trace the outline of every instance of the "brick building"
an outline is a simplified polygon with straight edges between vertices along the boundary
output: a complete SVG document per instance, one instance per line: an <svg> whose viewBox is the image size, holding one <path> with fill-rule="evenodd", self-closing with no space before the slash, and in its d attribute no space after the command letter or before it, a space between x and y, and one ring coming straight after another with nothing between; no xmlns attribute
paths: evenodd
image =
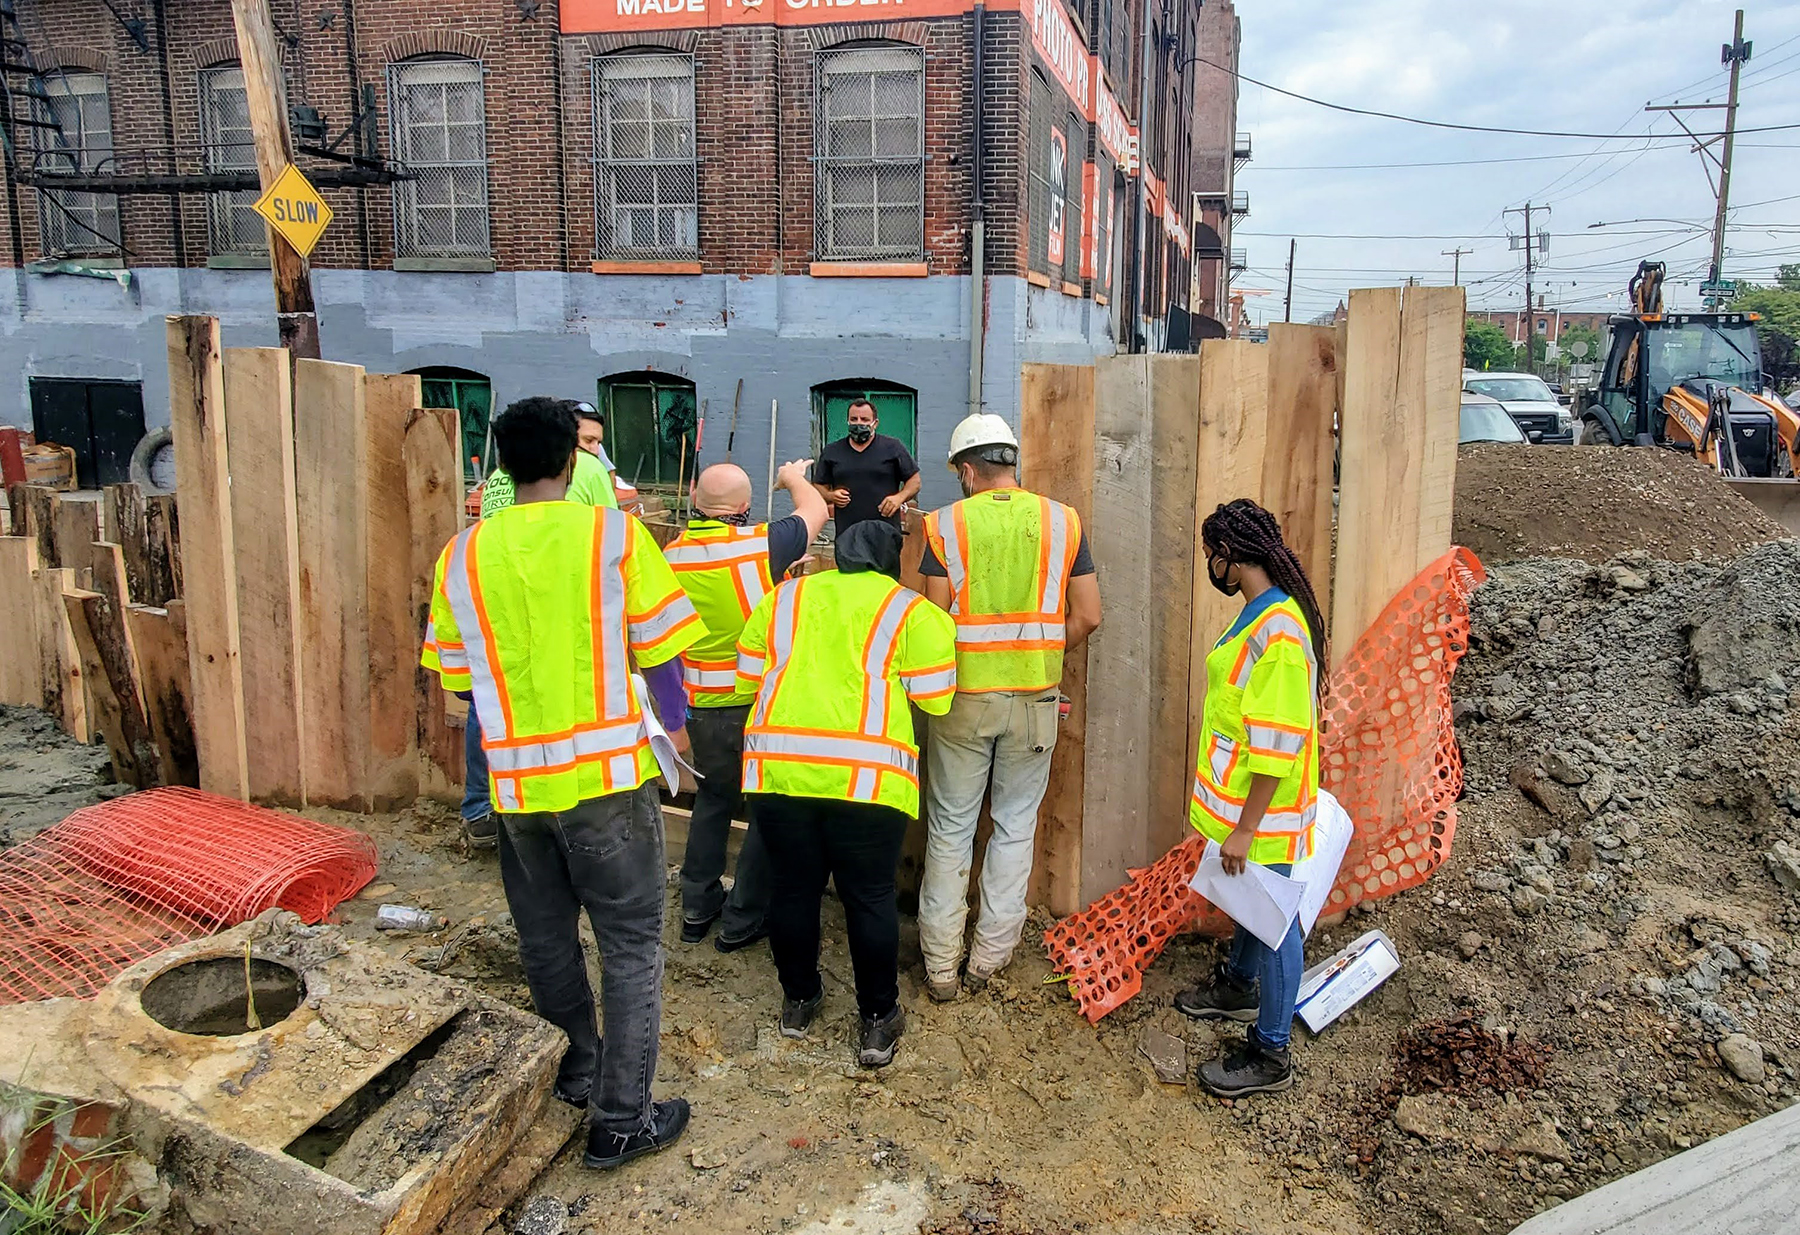
<svg viewBox="0 0 1800 1235"><path fill-rule="evenodd" d="M1561 340L1570 329L1581 328L1592 331L1605 347L1609 339L1609 313L1604 311L1568 311L1550 306L1542 299L1529 324L1538 336L1547 340L1550 345L1548 355L1551 360L1557 357ZM1527 318L1523 308L1512 311L1471 311L1468 320L1490 323L1500 327L1516 348L1526 337ZM1596 360L1597 356L1588 356L1588 360Z"/></svg>
<svg viewBox="0 0 1800 1235"><path fill-rule="evenodd" d="M873 395L884 424L927 461L925 502L954 496L941 460L950 425L968 410L977 354L981 404L1015 418L1020 364L1191 346L1217 314L1228 272L1235 82L1193 57L1236 66L1236 19L1230 4L1121 0L508 0L272 0L291 110L323 126L301 144L336 145L338 160L302 152L299 164L322 186L402 172L398 182L321 188L336 217L312 257L325 356L427 378L427 399L464 408L465 453L479 453L487 409L534 392L598 399L610 414L609 445L624 474L645 484L674 482L680 429L705 419L701 462L722 458L733 421L738 458L797 457L838 432L850 396ZM41 73L42 100L14 108L54 122L16 130L4 208L13 295L0 308L0 355L17 378L0 399L0 422L30 423L48 407L115 437L135 383L150 427L167 421L162 317L182 311L220 315L229 346L274 343L273 302L255 190L175 192L197 175L255 178L228 0L13 0L15 50ZM43 187L53 173L126 189L116 194ZM977 271L970 239L978 219L986 234Z"/></svg>

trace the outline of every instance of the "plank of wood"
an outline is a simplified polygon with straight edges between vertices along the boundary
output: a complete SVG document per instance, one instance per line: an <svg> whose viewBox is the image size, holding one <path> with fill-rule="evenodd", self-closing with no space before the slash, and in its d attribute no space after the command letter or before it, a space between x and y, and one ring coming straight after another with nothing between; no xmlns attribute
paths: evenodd
<svg viewBox="0 0 1800 1235"><path fill-rule="evenodd" d="M1084 776L1080 903L1086 904L1126 882L1129 868L1143 864L1148 848L1149 785L1151 668L1153 661L1151 522L1146 496L1151 491L1155 466L1149 359L1143 354L1101 358L1096 365L1093 506L1088 538L1106 596L1104 622L1089 642L1084 766L1096 774Z"/></svg>
<svg viewBox="0 0 1800 1235"><path fill-rule="evenodd" d="M1334 570L1333 658L1339 663L1402 586L1449 548L1458 425L1448 410L1456 405L1461 369L1462 291L1455 288L1408 288L1359 290L1352 292L1348 317L1340 452L1342 456L1337 557Z"/></svg>
<svg viewBox="0 0 1800 1235"><path fill-rule="evenodd" d="M1329 632L1332 543L1333 474L1341 367L1339 360L1340 335L1336 327L1272 324L1269 329L1269 387L1267 409L1267 440L1280 446L1265 453L1263 487L1267 506L1280 523L1284 538L1307 572Z"/></svg>
<svg viewBox="0 0 1800 1235"><path fill-rule="evenodd" d="M65 591L74 590L74 571L63 568L40 568L33 576L33 591L37 612L36 624L39 644L38 663L42 684L43 710L56 719L63 730L78 741L85 743L92 740L93 732L90 724L81 658L62 598Z"/></svg>
<svg viewBox="0 0 1800 1235"><path fill-rule="evenodd" d="M177 495L155 494L146 497L147 589L146 603L165 605L171 600L184 595L181 562Z"/></svg>
<svg viewBox="0 0 1800 1235"><path fill-rule="evenodd" d="M365 812L370 808L370 634L367 614L369 469L362 445L366 442L364 376L362 367L299 359L294 375L296 489L299 503L300 637L306 672L302 680L302 716L307 728L305 782L309 803Z"/></svg>
<svg viewBox="0 0 1800 1235"><path fill-rule="evenodd" d="M39 485L18 486L13 506L14 534L33 538L36 542L39 565L43 568L55 568L64 564L59 560L56 533L55 505L58 495L55 490Z"/></svg>
<svg viewBox="0 0 1800 1235"><path fill-rule="evenodd" d="M158 779L165 785L199 786L198 761L194 741L185 603L177 598L164 607L127 606L126 619L137 661L137 675L157 753Z"/></svg>
<svg viewBox="0 0 1800 1235"><path fill-rule="evenodd" d="M1194 645L1193 605L1198 514L1195 501L1200 458L1201 359L1192 355L1167 355L1150 359L1150 386L1154 465L1149 493L1150 589L1143 600L1151 616L1149 741L1147 764L1149 803L1144 864L1154 860L1191 834L1187 814L1194 749L1183 740L1189 731L1191 672Z"/></svg>
<svg viewBox="0 0 1800 1235"><path fill-rule="evenodd" d="M305 802L304 757L306 726L301 722L300 699L305 666L301 654L298 617L299 560L289 356L280 348L230 348L223 356L225 404L230 428L228 443L245 725L254 738L256 755L247 768L250 799L271 805L298 806Z"/></svg>
<svg viewBox="0 0 1800 1235"><path fill-rule="evenodd" d="M33 573L39 568L36 539L21 535L0 537L0 704L38 708L44 705L43 686L39 665L40 649Z"/></svg>
<svg viewBox="0 0 1800 1235"><path fill-rule="evenodd" d="M420 702L416 672L420 628L415 625L413 602L414 567L404 446L408 423L422 402L421 381L417 375L370 375L365 378L364 462L368 470L367 551L367 596L370 690L368 698L371 743L369 792L375 809L390 810L412 801L419 794L418 729Z"/></svg>
<svg viewBox="0 0 1800 1235"><path fill-rule="evenodd" d="M135 659L130 645L123 610L115 610L109 597L97 591L75 589L64 593L63 602L88 685L92 725L104 738L112 760L116 781L144 788L160 783L157 748L140 699Z"/></svg>
<svg viewBox="0 0 1800 1235"><path fill-rule="evenodd" d="M85 587L86 583L82 576L90 568L89 547L100 538L100 503L98 498L89 495L57 494L53 503L54 537L57 565L76 570L78 585Z"/></svg>
<svg viewBox="0 0 1800 1235"><path fill-rule="evenodd" d="M201 789L242 800L248 797L247 751L237 593L233 582L236 560L229 477L223 364L218 322L215 318L188 316L168 318L171 419L190 588L187 631L192 689L190 698Z"/></svg>
<svg viewBox="0 0 1800 1235"><path fill-rule="evenodd" d="M1200 525L1218 506L1241 497L1262 502L1265 465L1269 347L1240 340L1206 340L1202 345L1197 479L1194 500L1197 517L1194 540L1189 551L1193 560L1191 641L1194 650L1190 666L1185 782L1191 785L1196 754L1203 735L1203 712L1206 689L1206 656L1243 606L1241 598L1221 594L1207 579Z"/></svg>
<svg viewBox="0 0 1800 1235"><path fill-rule="evenodd" d="M127 574L127 583L132 603L147 603L150 595L150 569L146 495L135 482L106 486L103 499L102 530L104 539L121 547Z"/></svg>
<svg viewBox="0 0 1800 1235"><path fill-rule="evenodd" d="M417 650L429 618L430 598L437 558L445 545L460 530L462 498L456 415L452 410L434 409L414 415L406 428L402 450L410 541L410 563L407 573L410 588L409 659L413 667L417 723L416 742L420 756L420 793L446 801L458 801L463 790L462 728L449 725L447 702L454 699L444 692L436 674L418 664Z"/></svg>
<svg viewBox="0 0 1800 1235"><path fill-rule="evenodd" d="M1024 365L1021 380L1020 448L1022 481L1030 489L1074 508L1092 538L1095 472L1094 462L1095 372L1092 366ZM1085 643L1065 653L1062 692L1071 702L1070 716L1060 725L1052 758L1049 784L1039 811L1035 858L1030 889L1030 903L1047 905L1054 914L1065 915L1081 908L1089 648Z"/></svg>

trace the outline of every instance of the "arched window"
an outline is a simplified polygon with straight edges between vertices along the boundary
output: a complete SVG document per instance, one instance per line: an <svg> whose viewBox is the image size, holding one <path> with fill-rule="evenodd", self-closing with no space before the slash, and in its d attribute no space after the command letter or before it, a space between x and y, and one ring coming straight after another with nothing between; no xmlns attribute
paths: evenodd
<svg viewBox="0 0 1800 1235"><path fill-rule="evenodd" d="M604 417L606 450L620 476L640 489L658 486L676 490L693 472L698 423L695 384L687 379L661 373L640 371L613 375L600 380L600 406Z"/></svg>
<svg viewBox="0 0 1800 1235"><path fill-rule="evenodd" d="M465 472L470 481L479 480L496 466L488 441L488 431L493 409L493 395L490 378L477 372L450 366L429 366L410 371L422 377L422 402L425 407L455 409L459 416L462 440L461 457Z"/></svg>
<svg viewBox="0 0 1800 1235"><path fill-rule="evenodd" d="M698 256L696 148L694 126L694 62L692 56L670 53L627 52L595 58L593 69L596 181L596 247L599 258L676 260Z"/></svg>
<svg viewBox="0 0 1800 1235"><path fill-rule="evenodd" d="M847 410L853 402L866 399L875 406L880 432L897 439L915 454L917 391L911 387L879 379L857 378L824 383L812 388L812 400L818 446L847 436Z"/></svg>
<svg viewBox="0 0 1800 1235"><path fill-rule="evenodd" d="M234 64L201 70L198 89L206 168L210 172L257 172L257 165L242 69ZM267 256L267 226L253 208L260 194L254 190L215 192L208 195L209 249L214 256Z"/></svg>
<svg viewBox="0 0 1800 1235"><path fill-rule="evenodd" d="M815 243L820 261L923 257L924 61L922 49L901 44L826 49L817 54L814 152L816 172Z"/></svg>
<svg viewBox="0 0 1800 1235"><path fill-rule="evenodd" d="M455 56L402 61L388 66L394 154L414 177L393 185L396 257L477 258L491 255L483 66L477 61Z"/></svg>
<svg viewBox="0 0 1800 1235"><path fill-rule="evenodd" d="M54 174L112 170L113 143L107 78L101 73L63 70L44 78L43 94L35 103L39 125L33 129L40 170ZM122 247L117 197L111 194L44 189L40 194L41 247L45 255L115 255Z"/></svg>
<svg viewBox="0 0 1800 1235"><path fill-rule="evenodd" d="M1034 69L1030 76L1027 106L1028 178L1028 268L1046 276L1061 262L1060 246L1052 241L1057 212L1052 161L1057 136L1052 117L1050 86L1043 74Z"/></svg>

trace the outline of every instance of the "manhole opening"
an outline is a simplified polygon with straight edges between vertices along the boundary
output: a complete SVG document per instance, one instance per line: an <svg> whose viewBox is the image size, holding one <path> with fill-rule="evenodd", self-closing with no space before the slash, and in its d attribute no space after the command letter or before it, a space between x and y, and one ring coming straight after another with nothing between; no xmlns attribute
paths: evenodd
<svg viewBox="0 0 1800 1235"><path fill-rule="evenodd" d="M263 959L221 958L188 962L162 973L145 986L141 996L142 1009L157 1023L180 1033L208 1036L231 1036L253 1032L284 1020L296 1010L305 994L299 973L288 966Z"/></svg>

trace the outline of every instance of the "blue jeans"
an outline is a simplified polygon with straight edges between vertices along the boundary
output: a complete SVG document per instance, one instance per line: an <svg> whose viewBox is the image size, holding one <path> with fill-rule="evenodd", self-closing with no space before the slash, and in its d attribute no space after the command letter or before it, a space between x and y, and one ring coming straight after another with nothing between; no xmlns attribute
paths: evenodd
<svg viewBox="0 0 1800 1235"><path fill-rule="evenodd" d="M464 748L466 769L465 776L465 790L460 813L464 822L481 819L492 812L489 782L489 765L482 743L482 732L476 707L470 703L465 729Z"/></svg>
<svg viewBox="0 0 1800 1235"><path fill-rule="evenodd" d="M1232 975L1244 983L1259 982L1261 999L1255 1034L1262 1044L1272 1050L1284 1050L1288 1045L1304 964L1304 937L1296 918L1278 948L1271 948L1242 926L1236 928L1225 964ZM1271 864L1269 869L1283 875L1291 874L1292 866L1287 864Z"/></svg>

